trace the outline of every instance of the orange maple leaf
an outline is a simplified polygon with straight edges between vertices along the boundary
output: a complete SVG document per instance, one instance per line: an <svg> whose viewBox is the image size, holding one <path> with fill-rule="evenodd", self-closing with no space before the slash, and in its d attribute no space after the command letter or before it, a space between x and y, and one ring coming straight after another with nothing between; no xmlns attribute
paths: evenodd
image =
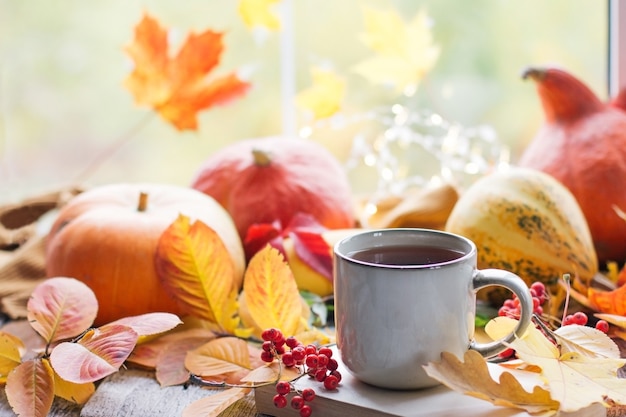
<svg viewBox="0 0 626 417"><path fill-rule="evenodd" d="M124 83L134 96L137 104L151 106L165 119L171 123L179 130L197 130L197 113L214 105L221 104L244 94L249 89L250 84L242 80L234 73L215 77L208 80L207 76L219 63L224 47L222 40L223 33L207 30L199 34L190 33L181 48L173 58L169 56L169 47L166 29L162 28L157 20L146 14L135 28L135 37L132 43L126 47L126 51L134 61L135 67Z"/></svg>

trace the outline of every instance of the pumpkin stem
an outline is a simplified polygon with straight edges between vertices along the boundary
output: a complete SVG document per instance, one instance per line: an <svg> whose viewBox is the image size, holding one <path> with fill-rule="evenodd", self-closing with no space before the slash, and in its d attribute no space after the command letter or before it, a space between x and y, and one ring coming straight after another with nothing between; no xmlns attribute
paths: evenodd
<svg viewBox="0 0 626 417"><path fill-rule="evenodd" d="M270 165L271 161L270 153L262 150L256 149L252 149L253 159L254 157L254 163L258 166L266 166Z"/></svg>
<svg viewBox="0 0 626 417"><path fill-rule="evenodd" d="M137 211L142 212L143 212L147 210L148 202L148 194L145 192L140 192L139 197L138 205L137 207Z"/></svg>

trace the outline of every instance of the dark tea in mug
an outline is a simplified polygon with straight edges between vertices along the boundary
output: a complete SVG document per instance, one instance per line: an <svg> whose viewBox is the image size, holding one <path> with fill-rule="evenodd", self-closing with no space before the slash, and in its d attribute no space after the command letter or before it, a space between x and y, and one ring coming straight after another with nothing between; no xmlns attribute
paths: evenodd
<svg viewBox="0 0 626 417"><path fill-rule="evenodd" d="M429 265L449 262L461 258L465 253L449 248L427 246L405 245L391 246L373 247L351 252L347 256L358 261L374 264L402 266L415 265Z"/></svg>

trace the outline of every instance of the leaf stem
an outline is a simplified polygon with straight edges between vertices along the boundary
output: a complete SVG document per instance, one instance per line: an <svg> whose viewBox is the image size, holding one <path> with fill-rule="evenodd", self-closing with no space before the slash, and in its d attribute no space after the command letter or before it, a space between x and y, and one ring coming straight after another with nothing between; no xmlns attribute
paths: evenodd
<svg viewBox="0 0 626 417"><path fill-rule="evenodd" d="M562 323L565 319L568 310L570 297L570 286L571 288L570 274L564 274L563 277L564 282L565 280L566 288L566 293L565 302L564 306L562 319L561 321Z"/></svg>

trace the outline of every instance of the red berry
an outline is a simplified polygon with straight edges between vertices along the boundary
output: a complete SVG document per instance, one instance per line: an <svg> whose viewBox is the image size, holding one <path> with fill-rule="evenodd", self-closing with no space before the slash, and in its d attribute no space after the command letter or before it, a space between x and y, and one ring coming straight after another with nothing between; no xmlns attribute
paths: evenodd
<svg viewBox="0 0 626 417"><path fill-rule="evenodd" d="M291 400L291 406L293 409L300 410L304 405L304 400L302 396L298 395L294 395Z"/></svg>
<svg viewBox="0 0 626 417"><path fill-rule="evenodd" d="M310 368L317 368L318 364L318 356L315 354L309 354L306 358L306 362L305 360L306 365Z"/></svg>
<svg viewBox="0 0 626 417"><path fill-rule="evenodd" d="M317 347L314 345L308 345L305 347L305 351L306 355L312 355L317 354Z"/></svg>
<svg viewBox="0 0 626 417"><path fill-rule="evenodd" d="M324 387L328 390L333 390L337 389L339 382L338 378L334 375L333 376L332 374L327 376L324 380Z"/></svg>
<svg viewBox="0 0 626 417"><path fill-rule="evenodd" d="M507 359L513 356L515 352L514 349L510 348L507 348L507 349L498 354L498 357L502 359Z"/></svg>
<svg viewBox="0 0 626 417"><path fill-rule="evenodd" d="M333 354L333 352L331 348L327 347L321 347L318 352L318 354L328 356L326 357L331 358Z"/></svg>
<svg viewBox="0 0 626 417"><path fill-rule="evenodd" d="M603 320L600 320L596 323L595 328L598 330L606 334L609 330L609 325L607 321Z"/></svg>
<svg viewBox="0 0 626 417"><path fill-rule="evenodd" d="M278 330L274 328L271 328L264 330L261 335L261 338L265 341L273 341L275 338L278 331Z"/></svg>
<svg viewBox="0 0 626 417"><path fill-rule="evenodd" d="M563 319L562 325L565 326L575 324L575 320L572 314L568 315Z"/></svg>
<svg viewBox="0 0 626 417"><path fill-rule="evenodd" d="M583 326L587 324L588 318L586 314L582 312L579 311L579 312L574 313L573 317L575 321L575 323L580 325Z"/></svg>
<svg viewBox="0 0 626 417"><path fill-rule="evenodd" d="M273 401L276 408L282 408L286 407L287 403L287 399L284 395L278 394L277 394L273 397Z"/></svg>
<svg viewBox="0 0 626 417"><path fill-rule="evenodd" d="M295 365L295 361L291 352L286 352L281 356L282 362L286 367L292 367Z"/></svg>
<svg viewBox="0 0 626 417"><path fill-rule="evenodd" d="M327 366L330 359L329 357L323 354L320 354L316 357L318 358L318 362L317 367L320 368L324 368Z"/></svg>
<svg viewBox="0 0 626 417"><path fill-rule="evenodd" d="M276 391L278 394L287 395L291 390L291 386L289 382L285 381L279 381L276 385Z"/></svg>
<svg viewBox="0 0 626 417"><path fill-rule="evenodd" d="M299 345L300 344L298 340L293 336L289 336L285 341L286 345L290 348L292 349Z"/></svg>
<svg viewBox="0 0 626 417"><path fill-rule="evenodd" d="M338 367L338 363L335 359L331 358L330 357L327 367L327 369L331 371L336 370Z"/></svg>
<svg viewBox="0 0 626 417"><path fill-rule="evenodd" d="M530 288L533 290L540 299L545 295L545 285L541 282L537 281L537 282L532 283Z"/></svg>
<svg viewBox="0 0 626 417"><path fill-rule="evenodd" d="M261 351L261 353L260 357L262 361L270 363L274 361L274 355L270 352L265 351Z"/></svg>
<svg viewBox="0 0 626 417"><path fill-rule="evenodd" d="M337 378L338 383L341 382L342 378L342 376L340 372L336 370L334 370L329 374Z"/></svg>
<svg viewBox="0 0 626 417"><path fill-rule="evenodd" d="M316 395L314 389L310 388L306 388L302 390L302 395L303 399L307 402L313 401Z"/></svg>
<svg viewBox="0 0 626 417"><path fill-rule="evenodd" d="M291 352L295 361L297 362L305 359L305 355L306 356L304 347L300 346L296 346L298 347L293 348Z"/></svg>
<svg viewBox="0 0 626 417"><path fill-rule="evenodd" d="M264 341L262 344L262 350L267 352L271 352L274 345L273 344L271 341Z"/></svg>
<svg viewBox="0 0 626 417"><path fill-rule="evenodd" d="M314 376L317 381L322 382L324 381L327 375L326 371L325 369L321 369L316 371Z"/></svg>
<svg viewBox="0 0 626 417"><path fill-rule="evenodd" d="M304 404L306 405L303 405L299 412L301 417L310 417L312 414L312 408L308 405Z"/></svg>

